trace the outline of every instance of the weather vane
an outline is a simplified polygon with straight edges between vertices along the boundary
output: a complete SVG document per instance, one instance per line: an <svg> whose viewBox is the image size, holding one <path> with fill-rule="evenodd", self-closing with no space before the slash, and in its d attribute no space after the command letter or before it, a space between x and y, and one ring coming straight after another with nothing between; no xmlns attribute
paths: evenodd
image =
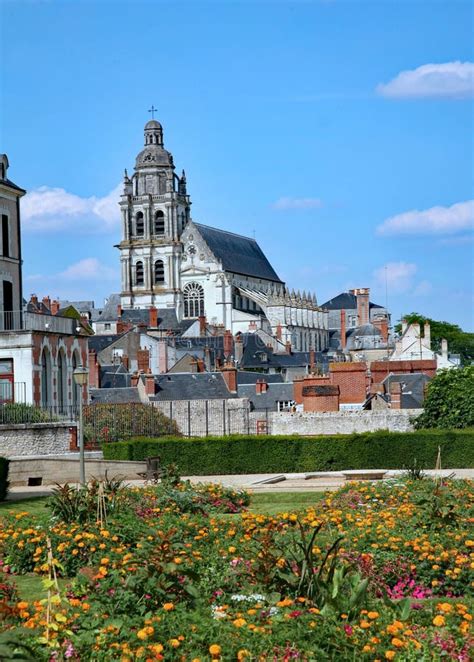
<svg viewBox="0 0 474 662"><path fill-rule="evenodd" d="M148 112L152 114L152 119L154 119L154 114L157 110L152 103L151 109L148 110Z"/></svg>

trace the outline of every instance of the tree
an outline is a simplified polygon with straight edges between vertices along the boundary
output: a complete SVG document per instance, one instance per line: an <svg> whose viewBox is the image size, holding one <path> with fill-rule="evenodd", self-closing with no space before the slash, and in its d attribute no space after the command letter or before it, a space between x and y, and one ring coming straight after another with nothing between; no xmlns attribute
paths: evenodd
<svg viewBox="0 0 474 662"><path fill-rule="evenodd" d="M474 427L474 366L467 366L463 368L455 368L439 372L429 384L423 412L416 420L415 425L416 429L429 428L461 428Z"/></svg>
<svg viewBox="0 0 474 662"><path fill-rule="evenodd" d="M438 353L441 349L441 340L446 339L448 343L448 348L451 353L461 355L461 361L463 365L468 365L474 363L474 333L465 332L457 325L444 321L437 321L415 312L403 316L407 323L419 323L422 328L426 321L430 324L431 332L431 348ZM401 323L394 328L397 333L401 333Z"/></svg>

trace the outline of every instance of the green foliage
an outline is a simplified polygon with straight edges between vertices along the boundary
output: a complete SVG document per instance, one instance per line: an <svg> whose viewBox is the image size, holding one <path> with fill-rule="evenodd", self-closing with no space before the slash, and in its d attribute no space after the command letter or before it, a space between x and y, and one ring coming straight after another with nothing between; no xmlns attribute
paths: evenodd
<svg viewBox="0 0 474 662"><path fill-rule="evenodd" d="M199 438L193 439L165 437L153 440L140 438L104 445L104 459L144 461L147 457L159 455L164 465L177 463L183 475L200 475L289 472L338 471L348 469L404 469L416 460L419 466L434 469L439 445L442 453L443 468L474 468L474 429L459 430L423 430L407 433L399 433L384 431L360 434L310 437L264 436L237 436Z"/></svg>
<svg viewBox="0 0 474 662"><path fill-rule="evenodd" d="M441 340L446 339L448 343L448 348L451 353L460 354L463 364L471 364L474 360L474 333L465 332L457 325L443 321L438 321L425 317L418 313L414 312L402 317L409 323L419 323L422 328L426 321L430 323L431 337L431 345L433 350L439 352L441 348ZM400 333L401 329L401 323L395 326L395 332Z"/></svg>
<svg viewBox="0 0 474 662"><path fill-rule="evenodd" d="M84 432L86 441L102 444L132 437L138 435L149 436L159 436L164 434L179 435L179 430L176 422L172 421L157 408L152 406L136 403L129 403L125 404L97 404L85 406L83 410L84 420Z"/></svg>
<svg viewBox="0 0 474 662"><path fill-rule="evenodd" d="M424 411L416 421L415 425L418 429L425 428L468 428L474 426L474 366L465 366L467 367L441 371L433 378L428 387L427 396L424 403Z"/></svg>
<svg viewBox="0 0 474 662"><path fill-rule="evenodd" d="M19 403L5 403L0 406L0 423L8 424L37 423L41 423L55 421L59 421L58 417L53 415L49 412L29 404Z"/></svg>
<svg viewBox="0 0 474 662"><path fill-rule="evenodd" d="M86 485L78 488L69 484L59 485L52 491L52 495L48 502L53 517L63 522L70 523L86 523L96 521L98 512L99 490L100 483L95 478ZM103 484L103 497L107 514L113 511L117 506L118 499L122 490L122 481L118 479L108 480L107 477Z"/></svg>
<svg viewBox="0 0 474 662"><path fill-rule="evenodd" d="M9 460L0 456L0 502L6 499L9 484L8 480Z"/></svg>

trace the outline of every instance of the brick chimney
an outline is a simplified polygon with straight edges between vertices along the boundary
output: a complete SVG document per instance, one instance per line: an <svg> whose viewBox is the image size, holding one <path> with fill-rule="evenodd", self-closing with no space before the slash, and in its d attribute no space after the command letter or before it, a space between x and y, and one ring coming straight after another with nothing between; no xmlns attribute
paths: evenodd
<svg viewBox="0 0 474 662"><path fill-rule="evenodd" d="M285 348L285 350L287 354L291 354L292 352L291 342L290 341L286 341Z"/></svg>
<svg viewBox="0 0 474 662"><path fill-rule="evenodd" d="M51 314L55 316L59 312L60 308L60 304L58 300L54 299L51 303L50 310Z"/></svg>
<svg viewBox="0 0 474 662"><path fill-rule="evenodd" d="M150 366L150 353L148 349L138 349L137 352L137 363L138 371L146 373L149 372Z"/></svg>
<svg viewBox="0 0 474 662"><path fill-rule="evenodd" d="M153 375L149 373L148 372L145 376L145 388L147 395L155 395L155 380Z"/></svg>
<svg viewBox="0 0 474 662"><path fill-rule="evenodd" d="M390 382L391 409L401 409L401 404L402 384L399 382Z"/></svg>
<svg viewBox="0 0 474 662"><path fill-rule="evenodd" d="M280 323L277 325L276 332L276 337L280 342L282 339L282 327Z"/></svg>
<svg viewBox="0 0 474 662"><path fill-rule="evenodd" d="M373 324L379 331L383 341L386 345L388 342L388 321L387 317L381 317L374 320Z"/></svg>
<svg viewBox="0 0 474 662"><path fill-rule="evenodd" d="M118 304L117 307L117 317L120 319L122 315L122 308L121 304Z"/></svg>
<svg viewBox="0 0 474 662"><path fill-rule="evenodd" d="M49 296L45 296L42 300L43 305L50 311L51 311L51 300Z"/></svg>
<svg viewBox="0 0 474 662"><path fill-rule="evenodd" d="M369 311L369 304L370 288L359 288L352 291L355 294L357 302L357 309L358 327L369 323L370 316Z"/></svg>
<svg viewBox="0 0 474 662"><path fill-rule="evenodd" d="M237 370L231 363L226 363L221 369L223 377L226 383L228 390L232 393L237 393Z"/></svg>
<svg viewBox="0 0 474 662"><path fill-rule="evenodd" d="M198 358L196 362L197 364L197 371L198 373L202 373L206 372L206 368L204 360L200 358Z"/></svg>
<svg viewBox="0 0 474 662"><path fill-rule="evenodd" d="M260 394L265 393L268 391L268 386L267 382L263 379L258 379L256 382L256 394Z"/></svg>
<svg viewBox="0 0 474 662"><path fill-rule="evenodd" d="M224 334L223 346L224 352L224 356L227 358L233 355L233 347L234 345L232 332L228 330L226 330Z"/></svg>
<svg viewBox="0 0 474 662"><path fill-rule="evenodd" d="M30 299L30 303L36 306L38 303L38 298L36 294L31 294Z"/></svg>
<svg viewBox="0 0 474 662"><path fill-rule="evenodd" d="M340 314L340 324L341 328L340 332L341 338L341 349L344 351L346 347L346 314L344 309L341 309Z"/></svg>
<svg viewBox="0 0 474 662"><path fill-rule="evenodd" d="M129 370L129 358L127 355L123 355L121 360L122 364L127 371Z"/></svg>
<svg viewBox="0 0 474 662"><path fill-rule="evenodd" d="M89 350L88 354L89 372L89 388L100 388L100 367L97 360L97 353L93 350Z"/></svg>
<svg viewBox="0 0 474 662"><path fill-rule="evenodd" d="M199 316L199 335L201 336L205 336L206 334L207 321L205 316L201 315L203 316Z"/></svg>
<svg viewBox="0 0 474 662"><path fill-rule="evenodd" d="M310 371L313 371L315 366L315 353L314 349L311 349L309 353L309 365Z"/></svg>
<svg viewBox="0 0 474 662"><path fill-rule="evenodd" d="M160 374L166 373L168 370L168 342L165 338L165 340L161 340L158 344L158 370Z"/></svg>
<svg viewBox="0 0 474 662"><path fill-rule="evenodd" d="M150 307L149 312L149 322L148 324L149 328L157 328L158 326L158 311L156 307Z"/></svg>
<svg viewBox="0 0 474 662"><path fill-rule="evenodd" d="M138 383L138 382L140 378L138 373L133 373L135 374L131 375L131 386L133 387L137 387Z"/></svg>

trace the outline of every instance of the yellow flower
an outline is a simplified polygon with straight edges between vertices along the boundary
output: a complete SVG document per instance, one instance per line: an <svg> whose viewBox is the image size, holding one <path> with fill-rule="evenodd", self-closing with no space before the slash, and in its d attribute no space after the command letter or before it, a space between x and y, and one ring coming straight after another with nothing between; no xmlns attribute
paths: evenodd
<svg viewBox="0 0 474 662"><path fill-rule="evenodd" d="M208 649L211 656L216 657L220 655L221 651L222 650L220 646L216 644L211 644Z"/></svg>
<svg viewBox="0 0 474 662"><path fill-rule="evenodd" d="M385 658L389 660L393 660L396 655L395 651L389 650L385 652Z"/></svg>
<svg viewBox="0 0 474 662"><path fill-rule="evenodd" d="M379 613L375 611L369 611L367 615L369 619L374 620L378 618L379 617Z"/></svg>
<svg viewBox="0 0 474 662"><path fill-rule="evenodd" d="M391 644L397 648L402 648L404 645L403 641L399 639L394 637L391 642Z"/></svg>
<svg viewBox="0 0 474 662"><path fill-rule="evenodd" d="M174 638L169 641L170 645L174 648L176 648L180 646L180 641L178 639Z"/></svg>
<svg viewBox="0 0 474 662"><path fill-rule="evenodd" d="M449 613L452 611L453 607L450 603L441 603L437 605L437 608L445 613Z"/></svg>
<svg viewBox="0 0 474 662"><path fill-rule="evenodd" d="M433 625L437 626L435 627L440 627L444 625L445 625L445 619L443 616L439 615L437 615L433 620Z"/></svg>
<svg viewBox="0 0 474 662"><path fill-rule="evenodd" d="M172 603L164 603L163 605L163 609L166 611L170 611L174 609L174 604Z"/></svg>
<svg viewBox="0 0 474 662"><path fill-rule="evenodd" d="M239 628L244 626L246 623L245 619L241 618L238 618L234 620L233 623L234 626Z"/></svg>

